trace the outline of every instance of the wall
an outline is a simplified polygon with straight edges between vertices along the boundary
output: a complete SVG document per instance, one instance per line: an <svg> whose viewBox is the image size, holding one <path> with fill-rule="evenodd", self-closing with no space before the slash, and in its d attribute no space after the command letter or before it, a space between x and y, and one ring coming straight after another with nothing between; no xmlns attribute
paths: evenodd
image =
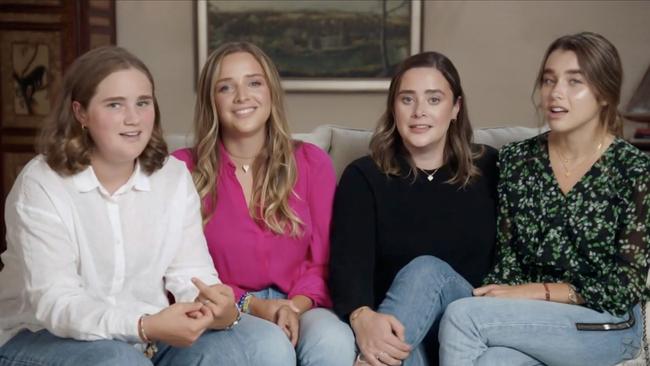
<svg viewBox="0 0 650 366"><path fill-rule="evenodd" d="M650 31L646 25L650 15L650 1L425 1L423 12L423 49L440 51L450 57L457 67L462 77L473 124L479 127L518 125L534 126L538 122L530 98L533 80L546 47L559 36L584 30L597 31L609 39L619 48L625 71L622 99L624 108L650 62ZM129 49L141 57L150 67L156 79L158 95L162 110L164 127L167 133L185 133L190 131L194 98L194 78L195 72L193 6L191 1L142 1L120 0L117 4L117 43ZM385 93L290 93L287 97L287 107L292 130L296 132L306 132L323 123L334 123L353 127L372 128L383 109Z"/></svg>

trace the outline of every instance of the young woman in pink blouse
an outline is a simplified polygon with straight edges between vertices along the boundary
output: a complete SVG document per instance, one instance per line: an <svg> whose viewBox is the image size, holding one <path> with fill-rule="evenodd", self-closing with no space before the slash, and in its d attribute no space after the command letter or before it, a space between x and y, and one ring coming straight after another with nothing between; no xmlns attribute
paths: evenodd
<svg viewBox="0 0 650 366"><path fill-rule="evenodd" d="M288 130L279 75L271 60L257 47L248 43L227 43L211 54L201 72L195 108L195 147L174 152L174 156L186 162L202 201L205 234L211 256L223 282L232 286L246 322L274 323L278 326L274 343L281 339L285 347L296 346L296 352L291 352L284 364L313 365L351 365L354 359L353 336L350 329L330 311L331 301L326 283L329 252L329 227L336 180L332 164L326 153L313 145L292 140Z"/></svg>

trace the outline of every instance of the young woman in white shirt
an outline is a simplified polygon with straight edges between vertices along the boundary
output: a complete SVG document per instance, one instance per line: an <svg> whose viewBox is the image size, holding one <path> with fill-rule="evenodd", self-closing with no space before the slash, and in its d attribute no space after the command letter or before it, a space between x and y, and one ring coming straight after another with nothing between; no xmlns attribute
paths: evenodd
<svg viewBox="0 0 650 366"><path fill-rule="evenodd" d="M232 291L220 282L209 255L202 230L199 199L190 176L182 162L167 156L151 74L143 63L123 48L106 47L89 51L74 62L63 80L63 86L50 117L46 120L38 145L39 155L26 165L17 179L6 201L7 251L1 256L5 266L0 276L0 365L29 364L50 365L227 365L272 364L277 351L272 343L258 344L246 335L264 333L266 329L252 328L236 307ZM168 292L176 299L170 306ZM240 352L245 344L248 353Z"/></svg>

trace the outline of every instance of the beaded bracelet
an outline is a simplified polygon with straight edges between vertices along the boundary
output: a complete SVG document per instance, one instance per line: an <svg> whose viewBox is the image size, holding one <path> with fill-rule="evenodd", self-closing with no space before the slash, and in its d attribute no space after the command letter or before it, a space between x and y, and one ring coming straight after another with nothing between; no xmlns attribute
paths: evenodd
<svg viewBox="0 0 650 366"><path fill-rule="evenodd" d="M237 306L240 311L244 313L249 313L250 309L249 310L251 300L253 296L251 293L247 292L240 297Z"/></svg>

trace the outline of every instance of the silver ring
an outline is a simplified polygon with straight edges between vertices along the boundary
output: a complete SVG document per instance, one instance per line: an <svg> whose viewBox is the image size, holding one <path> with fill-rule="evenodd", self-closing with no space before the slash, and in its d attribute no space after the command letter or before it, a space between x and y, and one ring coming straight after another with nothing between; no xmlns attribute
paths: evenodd
<svg viewBox="0 0 650 366"><path fill-rule="evenodd" d="M365 358L361 353L359 353L356 358L356 361L354 362L361 364L368 364L368 363Z"/></svg>
<svg viewBox="0 0 650 366"><path fill-rule="evenodd" d="M202 299L202 303L207 306L210 302L211 303L212 302L208 299L204 299L203 301Z"/></svg>

